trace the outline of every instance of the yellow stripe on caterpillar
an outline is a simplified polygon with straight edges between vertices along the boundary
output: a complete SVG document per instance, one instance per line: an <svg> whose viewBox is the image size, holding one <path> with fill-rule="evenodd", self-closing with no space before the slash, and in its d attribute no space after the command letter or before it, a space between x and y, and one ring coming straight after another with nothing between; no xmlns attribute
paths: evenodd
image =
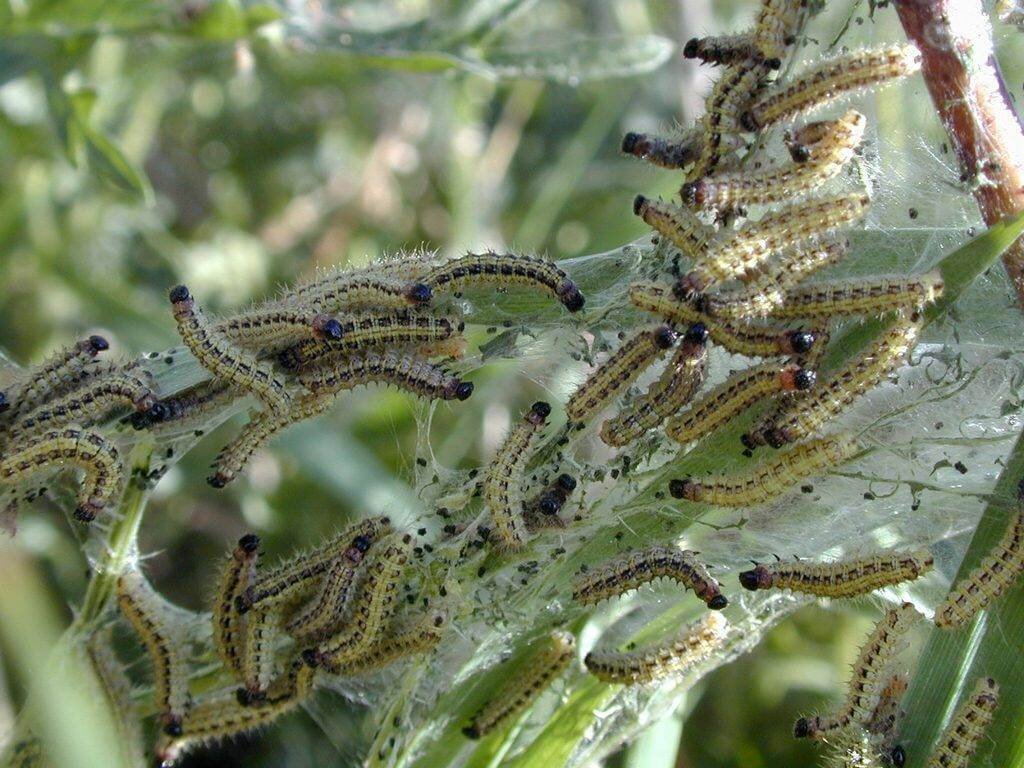
<svg viewBox="0 0 1024 768"><path fill-rule="evenodd" d="M981 678L976 683L973 689L956 710L949 724L942 734L925 768L966 768L990 725L999 702L999 686L993 678Z"/></svg>
<svg viewBox="0 0 1024 768"><path fill-rule="evenodd" d="M943 295L944 283L940 271L936 270L917 277L890 277L865 280L840 280L802 285L788 290L781 305L772 311L773 317L782 319L805 318L827 318L850 315L878 315L897 310L920 311Z"/></svg>
<svg viewBox="0 0 1024 768"><path fill-rule="evenodd" d="M814 563L799 561L783 561L766 564L756 564L754 568L740 573L739 580L744 589L753 590L777 589L829 598L845 598L868 594L880 588L918 579L932 570L935 561L927 550L915 551L844 559L829 563Z"/></svg>

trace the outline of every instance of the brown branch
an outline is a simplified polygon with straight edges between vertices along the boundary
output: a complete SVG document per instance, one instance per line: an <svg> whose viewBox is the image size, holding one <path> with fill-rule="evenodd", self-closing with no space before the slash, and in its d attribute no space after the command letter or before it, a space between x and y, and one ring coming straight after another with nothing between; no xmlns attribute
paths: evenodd
<svg viewBox="0 0 1024 768"><path fill-rule="evenodd" d="M961 180L970 185L985 223L991 225L1008 215L1024 210L1024 129L1012 106L994 54L991 25L980 0L898 0L896 7L907 36L922 53L922 73L937 111L954 147L961 171ZM1004 264L1016 290L1020 306L1024 310L1024 240L1018 240L1003 256Z"/></svg>

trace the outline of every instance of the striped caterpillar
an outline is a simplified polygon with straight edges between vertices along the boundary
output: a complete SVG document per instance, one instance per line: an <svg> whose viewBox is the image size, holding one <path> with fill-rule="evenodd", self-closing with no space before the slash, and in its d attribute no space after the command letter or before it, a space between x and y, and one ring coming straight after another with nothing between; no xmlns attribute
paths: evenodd
<svg viewBox="0 0 1024 768"><path fill-rule="evenodd" d="M725 209L740 206L769 204L808 193L839 174L851 158L862 140L867 121L863 114L851 109L841 120L836 121L833 130L819 141L803 162L795 161L777 168L758 171L731 172L703 178L683 185L681 192L682 200L692 207Z"/></svg>
<svg viewBox="0 0 1024 768"><path fill-rule="evenodd" d="M888 682L886 672L894 659L906 644L905 636L921 617L911 603L904 603L899 607L890 609L878 623L862 648L855 664L844 704L837 714L830 718L818 716L798 719L794 727L794 735L798 738L824 738L834 732L845 730L855 725L863 726L870 723L881 700L882 692Z"/></svg>
<svg viewBox="0 0 1024 768"><path fill-rule="evenodd" d="M668 325L661 325L651 329L644 329L628 340L623 342L619 349L592 373L574 393L566 405L566 415L570 423L583 424L605 407L675 343L678 334Z"/></svg>
<svg viewBox="0 0 1024 768"><path fill-rule="evenodd" d="M706 375L708 330L703 323L696 323L690 326L677 350L661 375L648 389L646 393L620 412L615 418L603 423L600 433L601 439L610 446L624 446L660 424L686 404L700 387Z"/></svg>
<svg viewBox="0 0 1024 768"><path fill-rule="evenodd" d="M770 68L777 69L781 66L781 58L794 42L801 8L806 7L806 0L762 0L761 7L755 27L754 35L758 52L769 64Z"/></svg>
<svg viewBox="0 0 1024 768"><path fill-rule="evenodd" d="M706 658L722 645L726 637L728 623L722 614L717 612L708 612L698 621L686 628L681 635L667 644L626 652L596 649L586 655L584 662L589 672L603 682L631 685L647 683L659 680L670 675L682 674L694 664Z"/></svg>
<svg viewBox="0 0 1024 768"><path fill-rule="evenodd" d="M712 609L720 610L726 607L728 600L722 593L718 583L692 551L658 545L642 550L628 553L603 564L578 576L573 585L573 600L584 605L593 605L611 597L620 596L643 585L661 578L668 578L691 590Z"/></svg>
<svg viewBox="0 0 1024 768"><path fill-rule="evenodd" d="M324 313L272 307L252 310L234 315L215 324L216 331L224 335L230 343L254 351L258 354L263 355L283 349L305 339L339 340L343 331L338 320Z"/></svg>
<svg viewBox="0 0 1024 768"><path fill-rule="evenodd" d="M722 322L695 307L692 303L678 299L671 290L652 282L643 281L631 284L629 288L629 301L638 308L653 313L673 322L687 324L702 323L707 329L711 340L733 353L753 357L773 357L807 353L812 350L818 337L815 332L804 330L793 330L748 324L732 326Z"/></svg>
<svg viewBox="0 0 1024 768"><path fill-rule="evenodd" d="M135 430L150 429L173 431L185 431L190 426L205 425L207 417L224 409L239 397L239 391L223 380L212 379L166 399L156 401L147 412L136 412L131 415L130 422Z"/></svg>
<svg viewBox="0 0 1024 768"><path fill-rule="evenodd" d="M271 610L259 606L246 613L244 620L244 637L241 658L241 679L243 684L236 692L236 699L245 706L265 701L275 670L275 662L274 649L277 642L278 616Z"/></svg>
<svg viewBox="0 0 1024 768"><path fill-rule="evenodd" d="M424 617L410 629L400 633L386 635L369 647L363 655L339 667L338 674L347 677L358 675L383 668L396 661L414 655L428 652L437 646L443 637L447 618L445 612L435 612Z"/></svg>
<svg viewBox="0 0 1024 768"><path fill-rule="evenodd" d="M665 429L666 436L679 443L684 444L701 438L726 423L758 401L783 392L809 390L817 380L815 372L793 365L788 365L781 368L775 363L766 363L759 366L738 372L710 391L686 411L668 422Z"/></svg>
<svg viewBox="0 0 1024 768"><path fill-rule="evenodd" d="M553 263L544 259L490 252L480 254L470 254L441 264L423 275L423 282L435 290L459 290L464 286L483 283L492 283L502 286L516 284L545 289L555 296L571 313L583 309L585 298L573 281Z"/></svg>
<svg viewBox="0 0 1024 768"><path fill-rule="evenodd" d="M75 518L84 522L92 521L118 494L124 475L124 468L118 450L99 433L72 426L45 432L8 451L0 460L0 483L16 484L39 472L57 468L67 462L84 471L84 476L77 494Z"/></svg>
<svg viewBox="0 0 1024 768"><path fill-rule="evenodd" d="M744 472L718 478L674 479L669 482L670 494L675 498L722 506L739 507L764 503L785 493L804 478L815 476L852 458L860 449L856 440L847 434L812 440L795 446Z"/></svg>
<svg viewBox="0 0 1024 768"><path fill-rule="evenodd" d="M424 307L432 301L433 293L430 287L420 282L369 275L365 269L357 272L334 271L289 290L271 306L293 307L297 304L310 307L315 313L327 313L348 312L359 309L400 309ZM404 265L394 267L400 270Z"/></svg>
<svg viewBox="0 0 1024 768"><path fill-rule="evenodd" d="M567 631L555 630L546 640L544 644L531 658L522 672L509 678L483 708L476 713L468 726L463 729L464 734L471 739L478 739L500 727L528 708L551 683L558 676L567 668L575 656L576 641L574 636Z"/></svg>
<svg viewBox="0 0 1024 768"><path fill-rule="evenodd" d="M3 415L5 420L13 420L51 398L62 394L86 379L91 372L96 358L100 353L109 349L109 343L103 336L93 335L53 354L41 363L22 373L14 387L5 392L9 407Z"/></svg>
<svg viewBox="0 0 1024 768"><path fill-rule="evenodd" d="M768 214L759 220L747 223L732 234L711 244L704 255L681 282L684 291L692 293L703 293L720 282L737 279L747 281L756 277L756 272L770 256L787 248L797 246L854 223L865 215L870 202L867 194L855 193L829 198L811 199Z"/></svg>
<svg viewBox="0 0 1024 768"><path fill-rule="evenodd" d="M322 361L317 367L301 370L298 376L300 383L313 394L332 393L373 382L379 382L391 384L427 398L465 400L473 393L473 384L462 380L418 355L393 350L371 351Z"/></svg>
<svg viewBox="0 0 1024 768"><path fill-rule="evenodd" d="M936 270L918 277L877 278L869 280L839 280L798 286L787 291L781 306L771 312L773 317L782 319L801 318L827 318L849 315L877 315L896 310L919 311L940 297L945 289L941 274Z"/></svg>
<svg viewBox="0 0 1024 768"><path fill-rule="evenodd" d="M925 768L967 768L974 753L994 717L994 713L999 703L999 686L993 678L980 678L968 696L957 709L947 727L941 736Z"/></svg>
<svg viewBox="0 0 1024 768"><path fill-rule="evenodd" d="M875 49L857 51L826 61L800 75L788 83L777 84L767 89L756 98L741 118L742 127L748 131L754 131L774 123L790 120L802 113L826 104L851 92L893 81L912 74L920 69L921 62L920 53L913 45L901 44Z"/></svg>
<svg viewBox="0 0 1024 768"><path fill-rule="evenodd" d="M744 588L751 591L773 589L779 589L825 597L838 598L852 597L867 594L885 586L890 586L919 578L932 570L935 561L927 550L875 555L838 561L830 563L780 562L771 564L755 564L755 568L739 573L739 581Z"/></svg>
<svg viewBox="0 0 1024 768"><path fill-rule="evenodd" d="M292 397L284 380L278 377L269 365L258 362L253 355L234 346L226 336L208 323L197 307L186 286L180 285L172 289L169 295L178 331L184 343L202 366L216 377L225 380L255 396L271 410L277 412L285 410L291 405Z"/></svg>
<svg viewBox="0 0 1024 768"><path fill-rule="evenodd" d="M487 468L483 486L484 504L489 511L494 525L494 532L501 547L507 550L517 550L524 546L529 535L521 511L518 486L522 479L523 471L530 455L530 447L544 425L551 409L548 403L538 400L510 432Z"/></svg>
<svg viewBox="0 0 1024 768"><path fill-rule="evenodd" d="M212 621L214 645L224 665L239 677L243 676L243 644L244 640L241 615L237 603L240 596L251 586L254 579L258 549L260 542L258 535L248 534L239 539L222 570L213 601Z"/></svg>
<svg viewBox="0 0 1024 768"><path fill-rule="evenodd" d="M666 238L691 260L701 258L707 249L709 243L716 234L715 228L703 222L690 210L637 195L633 207L634 214Z"/></svg>
<svg viewBox="0 0 1024 768"><path fill-rule="evenodd" d="M632 155L660 167L671 169L681 169L694 160L699 149L701 135L699 129L693 128L674 141L641 133L629 132L623 138L621 145L622 152Z"/></svg>
<svg viewBox="0 0 1024 768"><path fill-rule="evenodd" d="M542 490L533 498L523 503L523 519L527 529L531 533L544 528L564 526L558 515L577 485L576 479L568 474L560 474L555 480Z"/></svg>
<svg viewBox="0 0 1024 768"><path fill-rule="evenodd" d="M685 45L683 51L684 58L701 60L701 62L721 65L738 64L759 55L756 37L752 32L734 34L691 38ZM773 62L771 68L777 69L782 64Z"/></svg>
<svg viewBox="0 0 1024 768"><path fill-rule="evenodd" d="M991 551L966 578L956 584L936 608L934 620L936 625L945 629L957 628L964 625L1016 583L1024 569L1024 480L1018 489L1018 504L1011 514L1003 535Z"/></svg>

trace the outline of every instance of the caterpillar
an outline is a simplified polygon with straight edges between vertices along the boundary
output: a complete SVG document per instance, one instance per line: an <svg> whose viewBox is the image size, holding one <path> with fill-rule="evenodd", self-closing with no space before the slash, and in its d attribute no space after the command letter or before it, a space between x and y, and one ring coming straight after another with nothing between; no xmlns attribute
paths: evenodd
<svg viewBox="0 0 1024 768"><path fill-rule="evenodd" d="M327 314L360 309L394 309L417 308L429 305L433 296L430 286L418 281L368 275L364 272L350 272L334 271L289 290L275 302L273 306L292 307L297 304L308 307L314 312Z"/></svg>
<svg viewBox="0 0 1024 768"><path fill-rule="evenodd" d="M803 162L793 162L780 167L756 171L731 172L703 178L683 185L680 193L684 202L691 207L724 209L750 205L766 205L806 194L839 174L852 157L862 140L867 120L861 113L851 110L841 120L836 121L833 131L821 140Z"/></svg>
<svg viewBox="0 0 1024 768"><path fill-rule="evenodd" d="M603 682L631 685L653 682L671 675L682 674L694 664L708 657L725 641L728 623L721 613L709 612L696 622L685 629L682 634L669 643L627 652L596 649L589 652L584 659L584 663L589 672Z"/></svg>
<svg viewBox="0 0 1024 768"><path fill-rule="evenodd" d="M626 445L660 424L686 404L703 383L707 368L707 346L708 332L704 323L695 323L689 327L681 343L658 380L651 384L646 393L612 419L604 422L600 432L601 439L608 445L618 447Z"/></svg>
<svg viewBox="0 0 1024 768"><path fill-rule="evenodd" d="M24 372L15 386L5 394L10 405L3 417L8 420L13 420L54 396L60 395L89 376L91 367L100 353L109 349L109 342L102 335L92 335L71 346L58 351L39 364Z"/></svg>
<svg viewBox="0 0 1024 768"><path fill-rule="evenodd" d="M340 322L329 314L313 312L301 309L277 308L270 307L256 309L234 315L215 324L215 330L226 337L230 343L263 355L281 350L304 339L339 340L342 330Z"/></svg>
<svg viewBox="0 0 1024 768"><path fill-rule="evenodd" d="M244 639L241 657L241 678L243 685L235 693L239 702L245 704L260 702L267 698L267 690L273 678L275 669L274 647L277 641L277 630L278 616L267 607L259 606L246 613L244 621Z"/></svg>
<svg viewBox="0 0 1024 768"><path fill-rule="evenodd" d="M899 606L889 610L876 626L861 649L853 669L844 706L831 719L819 716L799 718L794 725L794 735L798 738L822 739L834 732L846 730L854 725L864 726L871 721L888 681L885 675L887 669L906 643L905 636L921 617L911 603L904 603Z"/></svg>
<svg viewBox="0 0 1024 768"><path fill-rule="evenodd" d="M679 443L685 444L703 437L729 421L758 401L775 395L781 392L805 391L813 387L816 380L816 372L793 365L788 365L781 368L775 363L766 363L738 372L710 391L686 411L668 422L665 429L666 436Z"/></svg>
<svg viewBox="0 0 1024 768"><path fill-rule="evenodd" d="M990 552L967 577L956 584L936 608L934 619L936 625L945 629L957 628L964 625L1016 583L1024 569L1024 482L1018 489L1019 499L1002 536Z"/></svg>
<svg viewBox="0 0 1024 768"><path fill-rule="evenodd" d="M311 667L319 666L330 672L335 672L344 664L364 654L382 634L386 623L394 611L396 594L411 548L411 536L405 534L400 539L396 536L368 565L366 579L358 595L354 598L351 618L339 632L316 647L303 651L303 660Z"/></svg>
<svg viewBox="0 0 1024 768"><path fill-rule="evenodd" d="M186 286L180 285L171 290L169 296L178 330L184 344L202 366L216 377L227 381L252 394L273 411L278 412L285 410L291 405L292 397L285 382L268 365L258 362L252 354L238 348L206 321L196 305Z"/></svg>
<svg viewBox="0 0 1024 768"><path fill-rule="evenodd" d="M385 516L377 516L351 525L314 550L297 555L269 572L258 574L252 586L235 599L239 612L244 613L255 606L278 606L308 597L315 589L319 580L339 557L358 563L372 545L392 531L390 519Z"/></svg>
<svg viewBox="0 0 1024 768"><path fill-rule="evenodd" d="M583 309L585 298L580 290L564 271L548 260L515 255L487 252L479 254L470 253L464 256L444 263L432 269L423 276L423 282L435 290L458 290L467 285L482 283L493 283L501 286L515 284L545 289L552 294L572 313Z"/></svg>
<svg viewBox="0 0 1024 768"><path fill-rule="evenodd" d="M557 629L551 633L542 646L532 657L522 673L509 678L489 701L472 718L470 724L463 729L464 734L471 739L479 739L500 727L528 708L549 685L558 676L567 668L575 656L576 642L573 634Z"/></svg>
<svg viewBox="0 0 1024 768"><path fill-rule="evenodd" d="M677 332L670 325L661 325L651 329L645 329L623 342L619 349L594 371L572 395L566 406L567 419L571 423L582 424L604 408L645 370L669 349L677 339Z"/></svg>
<svg viewBox="0 0 1024 768"><path fill-rule="evenodd" d="M124 468L119 453L112 443L96 432L72 426L45 432L8 451L0 460L0 482L7 484L17 483L38 472L59 467L67 462L84 471L84 477L78 491L74 517L83 522L90 522L117 496L124 474Z"/></svg>
<svg viewBox="0 0 1024 768"><path fill-rule="evenodd" d="M248 533L240 539L224 565L213 600L212 623L214 644L219 656L226 666L240 678L243 674L244 637L241 618L236 601L251 585L255 577L256 563L260 541L258 536Z"/></svg>
<svg viewBox="0 0 1024 768"><path fill-rule="evenodd" d="M671 290L652 282L642 281L630 285L628 293L630 302L638 308L661 316L670 321L687 324L702 323L707 329L711 340L733 353L753 357L773 357L809 353L815 345L818 335L815 331L795 330L748 324L737 326L728 325L701 311L690 302L680 300L672 294Z"/></svg>
<svg viewBox="0 0 1024 768"><path fill-rule="evenodd" d="M699 259L705 252L709 243L716 234L715 228L703 222L690 210L658 201L651 200L642 195L636 195L633 207L634 213L679 249L688 259Z"/></svg>
<svg viewBox="0 0 1024 768"><path fill-rule="evenodd" d="M547 527L561 527L563 524L557 516L577 485L576 479L570 475L562 473L533 498L523 503L523 518L528 531L532 532Z"/></svg>
<svg viewBox="0 0 1024 768"><path fill-rule="evenodd" d="M396 634L384 636L367 649L363 655L341 666L338 671L341 676L349 677L380 669L398 660L414 655L428 652L437 646L443 638L447 615L443 612L435 612L424 617L409 630Z"/></svg>
<svg viewBox="0 0 1024 768"><path fill-rule="evenodd" d="M531 445L545 423L551 409L549 403L538 401L532 405L521 421L510 432L487 468L483 486L484 504L490 512L495 534L501 547L507 550L515 550L523 547L528 537L528 532L520 510L518 483L521 482L523 470L529 458Z"/></svg>
<svg viewBox="0 0 1024 768"><path fill-rule="evenodd" d="M621 145L622 152L637 157L660 167L671 169L679 169L684 167L695 159L700 145L701 131L694 127L675 140L670 140L641 133L629 132L623 138Z"/></svg>
<svg viewBox="0 0 1024 768"><path fill-rule="evenodd" d="M920 53L913 45L899 44L880 48L856 51L824 62L800 75L788 83L775 84L755 98L747 111L742 114L741 123L745 130L754 131L775 123L790 120L807 111L826 104L852 92L903 78L918 71L921 65Z"/></svg>
<svg viewBox="0 0 1024 768"><path fill-rule="evenodd" d="M806 6L805 0L762 0L761 7L755 27L754 34L758 54L764 58L772 69L779 69L781 65L781 58L794 42L801 8Z"/></svg>
<svg viewBox="0 0 1024 768"><path fill-rule="evenodd" d="M919 578L932 570L935 561L926 549L912 552L874 555L837 561L830 563L780 562L767 565L755 564L755 568L739 573L739 581L744 588L751 591L771 589L779 589L825 597L842 598L867 594L885 586L890 586Z"/></svg>
<svg viewBox="0 0 1024 768"><path fill-rule="evenodd" d="M675 498L722 506L749 506L763 503L783 494L802 479L819 475L826 470L852 458L860 449L856 440L848 435L838 435L813 440L794 446L747 471L719 478L674 479L669 482L670 494Z"/></svg>
<svg viewBox="0 0 1024 768"><path fill-rule="evenodd" d="M778 258L773 260L742 288L731 290L722 290L702 296L702 308L709 314L725 322L745 321L770 315L786 302L788 291L814 272L839 261L848 253L849 241L832 240L788 249Z"/></svg>
<svg viewBox="0 0 1024 768"><path fill-rule="evenodd" d="M372 351L341 357L299 372L298 379L305 388L315 394L335 392L376 381L392 384L424 397L449 400L454 399L465 400L473 393L473 384L462 380L418 355L391 350L378 351Z"/></svg>
<svg viewBox="0 0 1024 768"><path fill-rule="evenodd" d="M131 415L130 422L134 429L184 430L190 425L205 425L208 416L222 410L239 397L239 391L231 386L228 382L218 379L212 379L171 397L158 400L145 412L136 412Z"/></svg>
<svg viewBox="0 0 1024 768"><path fill-rule="evenodd" d="M739 33L735 34L691 38L685 45L683 51L684 58L691 59L697 59L704 63L719 64L738 64L759 55L756 38L753 33ZM771 67L777 69L781 62L777 66Z"/></svg>
<svg viewBox="0 0 1024 768"><path fill-rule="evenodd" d="M406 347L446 340L459 335L464 330L464 323L456 318L417 314L406 311L397 311L390 314L368 314L347 319L342 323L339 338L335 341L326 341L315 339L305 340L282 351L276 359L286 370L298 370L334 357L340 352L354 352L371 348L391 347L397 345Z"/></svg>
<svg viewBox="0 0 1024 768"><path fill-rule="evenodd" d="M611 597L620 596L632 590L661 578L668 578L691 590L712 610L721 610L727 606L729 600L722 594L719 584L711 575L705 565L698 560L694 552L673 547L656 545L645 549L625 554L580 575L573 583L573 600L584 605L593 605Z"/></svg>
<svg viewBox="0 0 1024 768"><path fill-rule="evenodd" d="M951 721L944 731L927 763L925 768L966 768L991 722L999 702L999 686L993 678L980 678L968 696L957 709Z"/></svg>
<svg viewBox="0 0 1024 768"><path fill-rule="evenodd" d="M685 291L695 293L703 293L721 282L736 279L746 282L756 277L756 272L770 256L787 248L796 246L854 223L865 215L870 202L867 194L853 193L830 198L811 199L771 213L756 221L747 223L732 234L711 244L704 255L680 282Z"/></svg>
<svg viewBox="0 0 1024 768"><path fill-rule="evenodd" d="M862 395L877 385L900 365L915 344L921 325L921 318L915 315L908 318L899 318L895 324L877 338L875 342L828 380L818 385L812 392L796 401L786 410L778 415L773 426L765 432L765 441L774 448L820 432L824 425Z"/></svg>
<svg viewBox="0 0 1024 768"><path fill-rule="evenodd" d="M827 318L849 315L878 315L897 310L919 311L943 295L944 283L940 271L936 270L917 277L897 277L866 280L842 280L807 284L788 290L781 305L772 312L773 317L782 319L801 318Z"/></svg>
<svg viewBox="0 0 1024 768"><path fill-rule="evenodd" d="M117 602L121 612L140 639L153 665L154 693L162 730L167 735L176 736L182 732L182 720L189 706L188 675L186 660L181 654L185 644L176 631L172 621L168 621L162 600L138 570L129 570L119 576L116 585Z"/></svg>

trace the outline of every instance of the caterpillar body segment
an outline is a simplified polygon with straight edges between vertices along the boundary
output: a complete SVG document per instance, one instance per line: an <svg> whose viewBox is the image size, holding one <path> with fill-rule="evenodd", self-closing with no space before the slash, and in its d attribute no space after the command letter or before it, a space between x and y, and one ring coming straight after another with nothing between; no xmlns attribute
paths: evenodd
<svg viewBox="0 0 1024 768"><path fill-rule="evenodd" d="M855 726L863 727L870 723L880 702L882 693L889 681L887 674L893 660L906 644L906 634L922 617L909 602L889 610L876 626L861 649L850 679L846 699L841 709L832 717L799 718L794 727L794 735L798 738L810 738L821 739Z"/></svg>
<svg viewBox="0 0 1024 768"><path fill-rule="evenodd" d="M758 54L766 60L771 68L778 69L781 65L781 60L789 47L793 45L799 22L801 10L807 4L802 0L762 0L760 9L753 33Z"/></svg>
<svg viewBox="0 0 1024 768"><path fill-rule="evenodd" d="M798 560L756 565L753 569L739 573L740 584L747 590L778 589L824 597L843 598L867 594L886 586L890 586L917 579L931 571L935 561L927 550L845 559L830 563L807 563Z"/></svg>
<svg viewBox="0 0 1024 768"><path fill-rule="evenodd" d="M278 351L306 339L337 340L341 334L341 323L331 315L321 312L270 307L256 309L241 313L216 323L215 328L233 344L254 351L261 356Z"/></svg>
<svg viewBox="0 0 1024 768"><path fill-rule="evenodd" d="M817 476L853 457L861 449L855 439L847 434L817 439L802 443L776 455L747 471L717 478L673 479L669 485L670 494L675 498L723 506L747 506L764 503L785 493L804 478Z"/></svg>
<svg viewBox="0 0 1024 768"><path fill-rule="evenodd" d="M360 310L407 309L424 307L430 304L434 293L429 286L415 280L371 275L364 270L354 272L344 271L333 271L289 290L275 302L273 306L292 307L299 305L309 307L313 312L330 314ZM397 264L392 268L399 273L409 265Z"/></svg>
<svg viewBox="0 0 1024 768"><path fill-rule="evenodd" d="M716 234L716 229L700 220L693 212L685 208L658 201L654 201L642 195L638 195L634 201L633 209L635 214L641 218L658 233L666 238L691 260L701 258L705 252L709 244Z"/></svg>
<svg viewBox="0 0 1024 768"><path fill-rule="evenodd" d="M999 702L999 686L993 678L981 678L976 683L971 692L956 710L951 721L941 736L925 768L967 768L974 753L979 745L992 721Z"/></svg>
<svg viewBox="0 0 1024 768"><path fill-rule="evenodd" d="M129 421L136 430L150 429L160 432L185 430L192 425L205 427L207 417L222 410L240 397L240 391L221 379L212 379L171 397L155 401L149 411L133 413Z"/></svg>
<svg viewBox="0 0 1024 768"><path fill-rule="evenodd" d="M267 697L267 690L274 676L275 668L274 648L276 643L278 616L267 608L258 607L246 613L244 621L244 642L243 646L241 676L243 687L238 690L237 695L240 701L251 703L261 701Z"/></svg>
<svg viewBox="0 0 1024 768"><path fill-rule="evenodd" d="M522 504L518 488L523 478L523 472L530 455L530 449L550 413L550 404L538 400L506 437L504 442L489 465L484 478L483 491L484 504L490 513L497 541L503 549L513 551L524 547L529 535L521 510Z"/></svg>
<svg viewBox="0 0 1024 768"><path fill-rule="evenodd" d="M586 655L584 662L588 671L603 682L630 685L650 683L672 675L683 673L694 664L708 657L724 642L729 624L720 612L708 612L700 620L686 628L682 634L669 643L627 652L608 650L597 648Z"/></svg>
<svg viewBox="0 0 1024 768"><path fill-rule="evenodd" d="M807 194L839 174L852 157L862 140L867 120L861 113L851 110L842 120L838 121L832 133L823 138L813 147L813 151L807 150L805 160L759 171L740 171L718 174L687 183L681 189L681 197L690 207L724 209L741 206L770 204Z"/></svg>
<svg viewBox="0 0 1024 768"><path fill-rule="evenodd" d="M796 247L859 221L866 214L870 201L866 194L854 193L831 198L811 199L768 214L759 220L747 223L730 235L715 241L684 279L683 286L689 292L702 293L722 282L735 279L746 281L756 278L759 269L774 254L791 247Z"/></svg>
<svg viewBox="0 0 1024 768"><path fill-rule="evenodd" d="M400 538L396 536L379 554L373 557L368 565L366 578L359 593L354 597L351 617L339 633L331 637L316 647L303 652L303 657L308 665L321 667L330 672L340 669L342 665L362 655L379 639L396 607L397 592L412 546L411 537L407 534Z"/></svg>
<svg viewBox="0 0 1024 768"><path fill-rule="evenodd" d="M384 636L367 649L364 654L339 667L338 674L347 677L363 674L383 668L397 661L418 654L426 653L438 646L444 636L447 619L446 613L438 612L424 617L411 628L403 632Z"/></svg>
<svg viewBox="0 0 1024 768"><path fill-rule="evenodd" d="M778 122L790 120L807 111L826 104L855 91L894 81L914 73L920 69L922 57L915 46L907 44L898 44L880 48L856 51L824 62L799 75L790 81L776 84L766 89L754 99L742 118L743 127L750 132Z"/></svg>
<svg viewBox="0 0 1024 768"><path fill-rule="evenodd" d="M660 578L668 578L693 591L709 608L720 610L726 607L728 600L722 593L718 582L713 578L705 565L697 559L696 553L674 547L653 546L646 549L628 553L581 574L573 583L573 600L584 605L593 605L609 598L619 596Z"/></svg>
<svg viewBox="0 0 1024 768"><path fill-rule="evenodd" d="M592 374L573 394L565 407L569 423L584 424L605 407L659 358L676 342L677 334L670 325L661 325L651 329L644 329L626 341L602 364Z"/></svg>
<svg viewBox="0 0 1024 768"><path fill-rule="evenodd" d="M921 310L943 295L944 281L937 270L921 276L908 278L899 277L864 280L838 280L797 286L788 290L781 305L772 311L773 317L781 319L804 318L827 318L850 315L877 315L899 310L912 311Z"/></svg>
<svg viewBox="0 0 1024 768"><path fill-rule="evenodd" d="M689 59L696 59L704 63L724 65L740 63L759 55L756 35L751 32L734 34L691 38L683 48L683 57Z"/></svg>
<svg viewBox="0 0 1024 768"><path fill-rule="evenodd" d="M909 687L909 678L904 673L896 673L889 676L888 681L881 691L879 701L872 714L871 718L865 725L865 729L868 733L881 737L884 741L888 741L895 736L899 723L903 716L903 712L900 705L905 694Z"/></svg>
<svg viewBox="0 0 1024 768"><path fill-rule="evenodd" d="M56 352L42 362L23 372L16 383L5 392L8 407L0 416L2 420L12 421L55 396L59 396L88 378L95 365L96 358L100 353L109 349L109 343L103 336L93 335Z"/></svg>
<svg viewBox="0 0 1024 768"><path fill-rule="evenodd" d="M710 391L685 412L670 420L666 426L665 433L670 439L683 444L699 439L731 420L757 402L783 392L804 391L812 388L816 380L815 372L793 365L781 367L774 363L767 363L738 372Z"/></svg>
<svg viewBox="0 0 1024 768"><path fill-rule="evenodd" d="M225 666L239 677L243 676L244 647L243 620L237 605L239 597L249 589L255 577L259 538L251 533L240 538L237 545L228 558L222 570L213 602L212 621L214 644L218 654Z"/></svg>
<svg viewBox="0 0 1024 768"><path fill-rule="evenodd" d="M629 132L623 138L621 146L622 152L644 160L657 166L669 169L681 169L695 159L700 147L701 131L697 128L692 128L675 140L671 140L641 133Z"/></svg>
<svg viewBox="0 0 1024 768"><path fill-rule="evenodd" d="M554 263L544 259L509 254L487 253L471 254L444 263L428 271L421 279L435 291L457 291L468 285L482 284L511 285L515 284L544 289L553 295L572 313L582 309L586 300L574 282Z"/></svg>
<svg viewBox="0 0 1024 768"><path fill-rule="evenodd" d="M299 382L309 391L315 394L334 393L373 382L390 384L430 399L465 400L473 393L473 383L465 382L419 355L392 350L375 351L371 350L359 354L343 355L322 361L315 367L301 370L298 375Z"/></svg>
<svg viewBox="0 0 1024 768"><path fill-rule="evenodd" d="M223 379L252 394L274 412L286 411L292 402L292 396L284 380L277 375L269 365L258 361L254 355L233 345L227 337L208 322L196 306L193 298L185 286L179 284L169 294L178 331L185 345L203 367L218 378Z"/></svg>
<svg viewBox="0 0 1024 768"><path fill-rule="evenodd" d="M65 428L43 432L9 451L0 460L0 482L7 484L18 483L40 472L55 469L68 464L85 472L78 491L75 518L84 522L90 522L117 497L125 474L121 457L114 445L97 432L70 426Z"/></svg>
<svg viewBox="0 0 1024 768"><path fill-rule="evenodd" d="M535 653L522 673L510 678L484 707L475 714L468 726L463 729L464 734L471 739L478 739L507 723L534 703L537 698L569 665L575 657L576 641L570 632L555 630L546 640L543 646Z"/></svg>
<svg viewBox="0 0 1024 768"><path fill-rule="evenodd" d="M615 418L604 422L599 436L607 445L619 447L626 445L657 426L684 407L699 389L706 377L708 330L702 323L694 323L687 331L682 341L660 377L650 385L646 393L621 411Z"/></svg>
<svg viewBox="0 0 1024 768"><path fill-rule="evenodd" d="M523 503L523 516L528 532L532 533L543 528L551 528L564 527L565 523L557 516L574 490L578 486L575 478L567 474L561 474L531 499Z"/></svg>

